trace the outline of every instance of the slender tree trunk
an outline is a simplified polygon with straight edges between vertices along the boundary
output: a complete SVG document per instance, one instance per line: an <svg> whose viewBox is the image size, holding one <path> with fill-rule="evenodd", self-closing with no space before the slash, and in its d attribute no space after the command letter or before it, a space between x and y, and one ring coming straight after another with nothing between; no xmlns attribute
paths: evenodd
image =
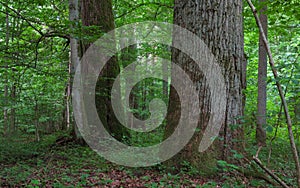
<svg viewBox="0 0 300 188"><path fill-rule="evenodd" d="M10 126L9 131L10 129L10 135L14 135L12 134L14 133L16 128L15 123L16 117L15 113L16 115L15 103L16 105L16 87L15 82L14 82L11 88L11 104L12 102L11 106L10 119Z"/></svg>
<svg viewBox="0 0 300 188"><path fill-rule="evenodd" d="M34 110L35 114L35 119L34 117L35 121L34 120L35 127L35 131L36 141L38 142L40 141L39 126L39 109L38 104L38 100L36 97L35 102L35 106Z"/></svg>
<svg viewBox="0 0 300 188"><path fill-rule="evenodd" d="M169 76L169 71L168 67L167 60L162 60L165 62L162 65L162 70L163 80L168 80ZM168 91L169 87L167 82L164 81L162 85L162 96L167 98L168 96Z"/></svg>
<svg viewBox="0 0 300 188"><path fill-rule="evenodd" d="M81 71L80 66L79 68L80 63L79 54L79 43L74 34L71 34L70 41L70 50L69 71L69 77L67 89L66 113L67 127L67 129L69 124L70 126L70 119L71 121L70 112L70 104L71 92L73 77L78 67L79 70L77 71ZM79 20L79 5L78 0L69 0L69 19L72 23L71 28L73 32L74 32ZM80 143L84 142L82 137L78 129L77 125L75 121L72 122L74 122L73 131L73 136L74 134L76 140ZM77 101L80 99L74 99L73 100ZM78 106L82 103L78 102Z"/></svg>
<svg viewBox="0 0 300 188"><path fill-rule="evenodd" d="M79 51L78 53L79 48L78 41L74 35L73 33L70 38L70 44L71 50L69 67L69 71L71 75L74 74L80 62L79 57ZM69 19L72 23L71 28L74 33L74 29L75 30L79 20L79 7L78 0L69 0Z"/></svg>
<svg viewBox="0 0 300 188"><path fill-rule="evenodd" d="M266 113L267 91L267 85L266 81L267 77L267 54L263 41L261 34L260 33L259 40L259 54L258 75L258 95L257 102L258 100L257 107L257 115L256 140L258 145L261 146L265 146L266 144L266 132L264 128L263 127L267 125L266 118ZM267 16L264 12L268 9L266 5L260 10L260 14L259 18L262 24L266 37L267 35L267 27L268 25ZM265 3L266 1L264 0L260 0L260 3Z"/></svg>
<svg viewBox="0 0 300 188"><path fill-rule="evenodd" d="M195 66L190 66L194 63L189 57L178 50L172 49L172 61L181 66L189 75L198 89L199 93L200 117L198 123L198 127L200 131L195 133L193 137L184 149L170 162L176 166L183 160L187 160L207 174L213 173L218 159L228 159L232 150L240 150L242 145L243 131L239 126L240 122L239 119L243 114L243 97L242 92L244 77L242 74L245 63L244 53L242 5L242 0L212 0L208 1L194 0L175 0L174 15L174 23L189 30L199 36L209 48L214 55L221 68L225 81L227 95L226 110L226 116L221 129L220 136L208 150L202 153L197 152L204 131L207 125L210 115L210 93L206 80L211 78L204 78L204 74ZM168 113L167 117L166 138L170 135L176 127L180 113L179 100L175 90L171 87ZM173 38L179 38L174 35Z"/></svg>
<svg viewBox="0 0 300 188"><path fill-rule="evenodd" d="M8 123L8 105L8 74L6 71L5 75L4 92L4 133L5 137L7 135L9 130ZM6 50L10 49L9 48L9 19L8 10L7 10L6 17ZM8 60L9 58L7 56L5 63L5 68L7 72L8 66ZM7 9L8 9L9 8L5 8Z"/></svg>
<svg viewBox="0 0 300 188"><path fill-rule="evenodd" d="M16 107L15 109L16 101L16 82L15 77L16 79L17 70L14 68L12 68L11 80L12 86L11 84L10 99L10 111L9 118L10 120L9 125L9 129L10 135L13 135L16 129L16 124L15 126L16 120ZM19 23L17 19L14 19L12 24L14 28L12 29L14 32L15 33L11 35L11 41L13 44L15 37L15 36L19 36L21 32L20 29ZM15 64L17 64L19 60L18 54L16 54L16 57L12 57ZM19 50L19 41L17 41L17 46ZM20 12L20 10L16 10L19 12Z"/></svg>
<svg viewBox="0 0 300 188"><path fill-rule="evenodd" d="M123 69L125 68L132 63L136 61L137 55L137 45L132 45L121 50L120 65ZM137 106L136 97L134 91L128 91L126 88L126 83L128 82L132 82L131 77L128 77L128 74L133 74L135 71L135 69L134 69L129 72L126 73L126 75L122 75L126 78L126 82L125 84L122 84L122 86L121 90L125 89L125 95L126 97L129 93L129 104L126 104L127 107L128 105L131 109L135 109ZM124 109L125 118L127 118L126 123L127 121L127 127L133 127L133 117L128 115L128 114L132 112L128 109ZM130 43L134 43L134 39L129 39L133 41L122 40L120 46L127 46L129 42ZM133 29L131 32L133 37L135 31ZM125 33L121 33L121 38L125 35ZM128 33L126 33L127 34L128 36Z"/></svg>
<svg viewBox="0 0 300 188"><path fill-rule="evenodd" d="M72 66L71 59L68 64L68 75L69 75L68 79L68 83L66 93L66 108L65 117L66 127L68 131L70 128L70 124L71 114L70 109L71 93L72 79L71 81L72 77Z"/></svg>

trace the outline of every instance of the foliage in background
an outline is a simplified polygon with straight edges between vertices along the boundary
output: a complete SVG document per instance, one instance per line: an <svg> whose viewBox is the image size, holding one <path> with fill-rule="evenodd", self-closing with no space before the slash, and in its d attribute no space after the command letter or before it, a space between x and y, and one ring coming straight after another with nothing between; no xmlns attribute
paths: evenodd
<svg viewBox="0 0 300 188"><path fill-rule="evenodd" d="M100 186L111 185L117 181L113 178L117 173L112 175L105 173L115 170L101 158L88 148L70 144L59 147L55 147L57 140L68 135L60 132L64 127L66 100L65 96L68 79L69 47L69 34L68 5L67 1L54 0L50 1L43 0L23 1L14 1L0 2L0 105L2 110L7 110L9 116L13 116L15 120L16 132L6 139L0 138L0 182L11 182L10 186L17 185L46 186L48 181L56 180L52 185L58 187L73 185L81 186L94 185L100 182ZM300 141L300 61L299 57L300 39L300 13L297 9L300 5L298 0L285 1L281 0L267 1L269 22L269 40L280 76L280 81L283 85L293 120L294 131L299 147ZM289 151L288 138L285 119L273 77L269 69L268 76L267 126L268 146L260 153L264 163L268 164L275 173L291 185L295 183L293 179L293 165ZM252 144L255 140L255 119L257 92L258 30L249 7L245 6L244 10L245 48L245 53L248 58L246 99L246 106L244 120L246 147L246 153L254 156L256 149ZM113 0L116 27L131 23L152 20L172 23L173 17L173 0L156 1L152 0ZM145 118L149 116L149 101L154 98L162 98L166 103L169 99L162 94L163 81L155 79L147 79L137 84L132 92L138 105L131 109L137 117ZM163 172L159 176L151 174L139 177L145 181L149 187L168 187L171 181L178 183L183 183L184 173L194 177L198 170L191 169L190 164L185 164L181 172L169 174L160 166L154 167ZM240 173L236 166L223 161L219 161L221 180L212 179L206 183L198 176L198 183L205 187L216 186L221 183L225 187L241 187L245 186L244 180L235 175ZM153 54L170 59L169 49L157 44L150 45L138 44L132 52L134 60L146 61ZM159 143L162 139L164 129L161 128L148 134L133 133L131 145L140 146L146 146ZM247 186L264 186L266 181L253 178L246 182ZM38 131L42 133L41 143L35 143L36 123L38 124ZM5 131L3 114L0 118L0 134L3 135ZM117 58L124 69L128 64L119 53ZM136 169L125 169L130 174L129 179L135 177ZM75 31L78 38L82 38L80 32L82 28L79 24L79 29ZM161 63L158 62L155 71L162 71ZM150 71L147 66L140 66L141 71ZM242 155L235 153L236 160L240 160ZM8 96L4 96L5 85L8 89ZM97 177L94 173L103 173L101 178ZM8 32L6 22L7 14L9 23ZM16 96L11 95L15 87ZM120 171L125 170L121 167L115 167ZM5 39L9 37L8 46ZM7 119L10 124L12 119ZM263 6L256 4L258 8ZM251 168L250 165L244 168Z"/></svg>

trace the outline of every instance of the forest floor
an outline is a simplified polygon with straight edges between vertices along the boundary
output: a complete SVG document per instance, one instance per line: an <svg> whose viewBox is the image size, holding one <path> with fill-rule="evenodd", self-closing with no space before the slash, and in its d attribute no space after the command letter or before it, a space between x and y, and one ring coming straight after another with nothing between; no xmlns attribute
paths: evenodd
<svg viewBox="0 0 300 188"><path fill-rule="evenodd" d="M212 177L201 176L198 171L187 165L175 173L170 173L165 166L161 165L145 168L131 168L115 165L107 161L98 155L87 146L82 146L69 142L61 143L57 144L57 137L49 135L44 141L38 143L27 137L19 138L16 140L1 140L0 145L0 187L82 187L134 187L132 188L141 187L205 187L274 187L262 178L254 178L247 176L239 171L236 166L230 164L224 165L218 176ZM286 163L279 166L276 172L293 186L293 171ZM283 162L277 161L280 165Z"/></svg>

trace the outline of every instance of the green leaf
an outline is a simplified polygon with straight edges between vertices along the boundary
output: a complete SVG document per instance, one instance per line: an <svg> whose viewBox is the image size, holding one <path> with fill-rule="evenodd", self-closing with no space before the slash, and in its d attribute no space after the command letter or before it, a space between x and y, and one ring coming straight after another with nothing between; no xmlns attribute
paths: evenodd
<svg viewBox="0 0 300 188"><path fill-rule="evenodd" d="M273 132L273 127L269 125L266 127L266 131L270 133Z"/></svg>

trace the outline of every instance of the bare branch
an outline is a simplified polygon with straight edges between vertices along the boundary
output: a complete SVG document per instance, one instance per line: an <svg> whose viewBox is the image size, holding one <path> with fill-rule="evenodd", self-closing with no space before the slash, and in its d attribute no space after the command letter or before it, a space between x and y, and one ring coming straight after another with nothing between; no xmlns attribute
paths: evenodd
<svg viewBox="0 0 300 188"><path fill-rule="evenodd" d="M251 0L247 0L248 3L251 8L255 18L265 46L269 57L269 63L273 73L276 83L277 88L282 102L286 118L291 148L292 148L293 157L295 162L297 175L297 183L299 188L300 188L300 166L298 153L294 138L292 127L292 123L290 115L288 110L288 106L285 98L284 93L278 78L278 74L277 72L272 54L261 23L257 14L257 11L254 6Z"/></svg>
<svg viewBox="0 0 300 188"><path fill-rule="evenodd" d="M260 167L275 180L281 185L285 188L289 188L289 186L277 176L262 164L262 162L258 159L260 158L254 157L253 158L253 159L258 166Z"/></svg>

